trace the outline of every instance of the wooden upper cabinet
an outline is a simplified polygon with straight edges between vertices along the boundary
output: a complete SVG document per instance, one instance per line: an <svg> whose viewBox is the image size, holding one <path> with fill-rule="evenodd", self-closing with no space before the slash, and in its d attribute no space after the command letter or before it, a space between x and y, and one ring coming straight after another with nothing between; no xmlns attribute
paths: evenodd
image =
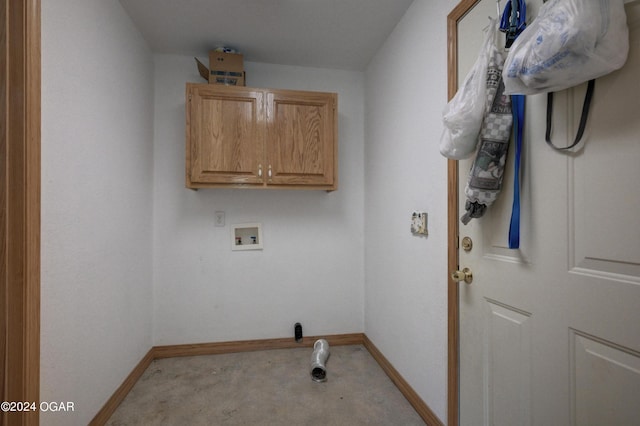
<svg viewBox="0 0 640 426"><path fill-rule="evenodd" d="M262 178L258 175L260 160L262 156L264 137L264 96L262 92L243 87L236 90L228 90L228 86L217 86L205 84L188 84L186 108L187 112L187 187L200 187L212 184L261 184Z"/></svg>
<svg viewBox="0 0 640 426"><path fill-rule="evenodd" d="M271 169L271 182L278 185L333 186L335 181L336 139L335 110L336 94L272 90L267 92L267 140L266 147L267 163Z"/></svg>
<svg viewBox="0 0 640 426"><path fill-rule="evenodd" d="M187 83L186 94L187 141L186 160L186 186L190 188L222 187L323 189L329 191L337 189L337 94L331 93L260 89L243 87Z"/></svg>

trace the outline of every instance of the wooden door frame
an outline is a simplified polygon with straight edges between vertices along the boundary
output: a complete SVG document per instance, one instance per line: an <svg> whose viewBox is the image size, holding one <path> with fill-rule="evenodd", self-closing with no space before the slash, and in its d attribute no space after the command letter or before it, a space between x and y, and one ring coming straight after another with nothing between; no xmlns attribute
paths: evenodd
<svg viewBox="0 0 640 426"><path fill-rule="evenodd" d="M448 276L447 280L448 286L448 352L447 425L452 426L457 426L459 422L459 304L459 285L451 279L451 273L459 268L458 250L459 246L459 222L458 160L448 160ZM481 0L461 0L458 4L447 16L447 51L448 99L452 99L457 90L458 83L458 62L457 58L458 46L458 33L457 28L459 21Z"/></svg>
<svg viewBox="0 0 640 426"><path fill-rule="evenodd" d="M0 34L0 113L2 120L0 135L0 269L0 304L2 308L0 323L0 341L2 364L2 385L0 389L3 401L25 401L39 405L40 357L40 195L41 83L40 0L1 0L0 15L3 24ZM17 413L0 413L0 423L7 425L38 425L40 414L36 411Z"/></svg>

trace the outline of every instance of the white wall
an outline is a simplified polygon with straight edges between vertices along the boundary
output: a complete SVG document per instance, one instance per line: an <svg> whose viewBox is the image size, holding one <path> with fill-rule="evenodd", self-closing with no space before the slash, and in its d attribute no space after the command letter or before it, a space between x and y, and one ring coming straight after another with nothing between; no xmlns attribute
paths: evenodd
<svg viewBox="0 0 640 426"><path fill-rule="evenodd" d="M158 345L285 337L292 337L294 322L302 322L305 335L363 332L364 234L363 216L364 200L364 136L363 73L252 63L245 63L248 84L257 87L328 91L339 92L339 188L336 192L287 190L186 189L184 185L185 109L185 82L202 82L192 56L155 55L154 235L154 344ZM263 228L264 251L231 251L230 224L261 221ZM225 211L226 227L214 227L214 211Z"/></svg>
<svg viewBox="0 0 640 426"><path fill-rule="evenodd" d="M74 413L41 413L41 425L86 425L151 347L152 291L152 136L153 64L150 52L118 2L97 0L42 1L42 244L41 401L72 401L76 407Z"/></svg>
<svg viewBox="0 0 640 426"><path fill-rule="evenodd" d="M365 332L441 420L446 420L447 291L446 248L447 244L446 161L439 153L438 146L441 129L441 112L446 102L446 16L457 2L416 0L370 64L365 74L366 117L365 182L365 205L366 229L375 231L366 233L365 268ZM429 237L413 237L409 231L412 210L423 210L429 213Z"/></svg>

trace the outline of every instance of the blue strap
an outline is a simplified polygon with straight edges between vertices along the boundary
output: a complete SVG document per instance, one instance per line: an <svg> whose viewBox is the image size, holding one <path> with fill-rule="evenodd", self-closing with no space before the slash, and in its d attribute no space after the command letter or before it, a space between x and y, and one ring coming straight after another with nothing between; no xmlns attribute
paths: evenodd
<svg viewBox="0 0 640 426"><path fill-rule="evenodd" d="M514 128L516 143L516 151L514 165L514 192L508 240L510 249L518 249L520 244L520 169L521 155L525 114L525 95L511 95L514 123ZM500 30L506 33L506 48L509 48L522 31L526 28L526 5L525 0L508 0L505 6L500 25Z"/></svg>
<svg viewBox="0 0 640 426"><path fill-rule="evenodd" d="M514 125L516 144L516 149L514 165L514 194L512 208L512 212L509 231L509 249L515 249L519 248L520 240L520 167L523 138L524 121L525 113L525 95L511 95L512 104L512 108L514 120Z"/></svg>
<svg viewBox="0 0 640 426"><path fill-rule="evenodd" d="M505 7L499 26L500 31L506 33L506 48L510 47L518 36L526 27L526 4L524 0L508 0Z"/></svg>

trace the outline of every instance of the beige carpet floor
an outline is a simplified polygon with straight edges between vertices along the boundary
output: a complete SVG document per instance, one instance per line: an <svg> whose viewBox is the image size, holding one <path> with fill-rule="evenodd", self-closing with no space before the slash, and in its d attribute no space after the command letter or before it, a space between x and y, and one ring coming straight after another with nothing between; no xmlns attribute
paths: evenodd
<svg viewBox="0 0 640 426"><path fill-rule="evenodd" d="M311 348L283 349L218 355L172 358L154 360L116 411L107 424L112 426L133 425L400 425L424 425L423 421L362 345L332 346L327 364L327 381L322 383L312 381L310 375Z"/></svg>

